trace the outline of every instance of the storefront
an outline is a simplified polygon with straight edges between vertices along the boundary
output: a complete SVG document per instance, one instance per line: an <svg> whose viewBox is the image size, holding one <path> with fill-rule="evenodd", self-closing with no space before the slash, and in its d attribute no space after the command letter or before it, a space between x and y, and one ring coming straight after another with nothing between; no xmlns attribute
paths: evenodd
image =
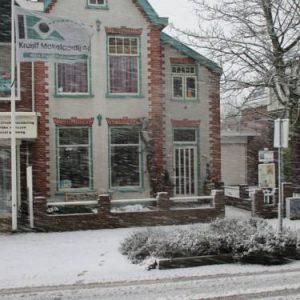
<svg viewBox="0 0 300 300"><path fill-rule="evenodd" d="M0 115L0 192L0 217L11 215L11 201L12 203L11 194L11 150L10 133L11 127L10 112L1 112ZM16 150L17 155L16 159L17 171L17 198L18 208L21 204L21 169L20 148L23 141L34 141L37 137L37 114L30 112L18 112L16 115L16 136L17 140L16 144L17 148Z"/></svg>

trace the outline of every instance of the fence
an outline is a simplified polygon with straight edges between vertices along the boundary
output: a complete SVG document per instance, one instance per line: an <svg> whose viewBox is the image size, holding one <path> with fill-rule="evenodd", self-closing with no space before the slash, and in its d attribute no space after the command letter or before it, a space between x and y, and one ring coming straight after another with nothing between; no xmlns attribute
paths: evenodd
<svg viewBox="0 0 300 300"><path fill-rule="evenodd" d="M185 224L201 222L205 222L218 217L223 217L225 213L225 208L224 195L223 191L217 191L214 195L202 197L169 197L168 193L158 193L156 198L136 199L111 200L109 195L99 195L98 199L94 201L47 202L46 197L37 197L34 201L34 207L35 227L37 230L50 231L56 231L109 228L142 226ZM75 210L74 214L67 210L72 207L86 207L92 207L90 212L85 211L81 212ZM59 209L59 211L55 211L55 207Z"/></svg>

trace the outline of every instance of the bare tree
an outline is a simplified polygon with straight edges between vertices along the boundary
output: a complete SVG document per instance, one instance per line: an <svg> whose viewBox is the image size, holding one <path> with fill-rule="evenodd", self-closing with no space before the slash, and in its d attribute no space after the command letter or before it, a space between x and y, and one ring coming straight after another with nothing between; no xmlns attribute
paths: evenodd
<svg viewBox="0 0 300 300"><path fill-rule="evenodd" d="M210 0L189 0L195 5L195 9L199 19L199 31L182 31L188 38L190 44L200 49L207 49L213 60L219 60L224 69L223 88L227 95L244 91L243 95L251 96L252 92L258 89L269 88L275 99L280 103L285 115L295 118L299 118L300 79L300 0L225 0L217 2Z"/></svg>

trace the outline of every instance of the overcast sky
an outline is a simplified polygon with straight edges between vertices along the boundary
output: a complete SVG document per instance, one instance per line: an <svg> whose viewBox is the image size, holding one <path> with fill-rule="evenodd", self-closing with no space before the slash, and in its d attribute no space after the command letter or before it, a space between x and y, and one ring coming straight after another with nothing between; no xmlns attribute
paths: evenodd
<svg viewBox="0 0 300 300"><path fill-rule="evenodd" d="M154 8L161 17L169 17L169 23L173 23L177 27L184 29L193 29L197 28L197 19L193 10L193 6L189 0L148 0Z"/></svg>

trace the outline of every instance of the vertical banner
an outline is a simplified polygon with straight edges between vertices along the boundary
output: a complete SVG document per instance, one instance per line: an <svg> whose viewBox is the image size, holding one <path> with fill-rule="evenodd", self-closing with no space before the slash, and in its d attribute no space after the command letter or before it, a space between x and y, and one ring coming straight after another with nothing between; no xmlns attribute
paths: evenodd
<svg viewBox="0 0 300 300"><path fill-rule="evenodd" d="M19 7L15 7L16 40L17 62L28 61L44 61L67 62L67 63L87 60L90 54L90 40L94 32L93 28L85 24L76 22L68 19L50 16L47 14L27 10Z"/></svg>

